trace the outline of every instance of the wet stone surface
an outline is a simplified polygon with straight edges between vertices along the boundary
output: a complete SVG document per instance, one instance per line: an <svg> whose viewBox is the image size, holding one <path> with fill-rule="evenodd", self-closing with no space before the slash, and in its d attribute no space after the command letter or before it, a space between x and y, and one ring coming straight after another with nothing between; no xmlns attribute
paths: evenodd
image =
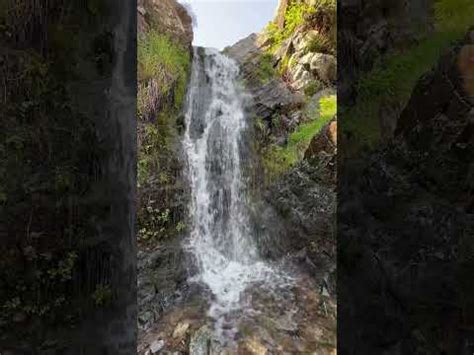
<svg viewBox="0 0 474 355"><path fill-rule="evenodd" d="M334 354L336 346L336 301L334 295L330 294L323 284L316 284L310 275L301 274L296 276L297 280L293 287L273 293L263 286L250 287L242 296L242 309L234 311L218 322L207 316L208 306L202 295L196 294L185 302L170 309L152 329L139 334L138 354L153 354L153 346L157 344L161 346L159 353L168 354L190 354L194 355L207 354L259 354L305 353L324 354Z"/></svg>

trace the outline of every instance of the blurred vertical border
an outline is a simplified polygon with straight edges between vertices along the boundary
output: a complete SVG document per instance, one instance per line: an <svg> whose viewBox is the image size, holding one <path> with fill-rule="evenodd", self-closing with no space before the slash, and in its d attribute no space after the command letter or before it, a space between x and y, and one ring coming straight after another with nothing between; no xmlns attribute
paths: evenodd
<svg viewBox="0 0 474 355"><path fill-rule="evenodd" d="M0 354L131 354L136 352L136 253L135 228L136 150L136 1L90 0L75 1L55 0L1 0L0 5L0 116Z"/></svg>
<svg viewBox="0 0 474 355"><path fill-rule="evenodd" d="M467 0L360 1L356 0L339 0L338 15L338 301L338 354L472 354L474 341L474 294L472 283L474 272L474 202L473 198L474 134L473 124L474 104L474 2Z"/></svg>

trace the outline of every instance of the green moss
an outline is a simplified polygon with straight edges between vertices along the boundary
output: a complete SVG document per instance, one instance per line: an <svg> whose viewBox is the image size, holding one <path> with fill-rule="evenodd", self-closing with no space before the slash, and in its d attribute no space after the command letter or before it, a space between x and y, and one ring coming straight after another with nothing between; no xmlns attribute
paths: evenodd
<svg viewBox="0 0 474 355"><path fill-rule="evenodd" d="M148 33L140 35L138 42L137 56L138 64L138 77L140 81L146 80L163 75L165 71L174 75L178 75L182 73L186 74L190 61L189 51L176 44L168 36L152 31Z"/></svg>
<svg viewBox="0 0 474 355"><path fill-rule="evenodd" d="M91 296L93 301L96 306L101 307L102 307L111 303L113 295L110 285L97 285L96 289L95 290L92 294Z"/></svg>
<svg viewBox="0 0 474 355"><path fill-rule="evenodd" d="M380 112L383 107L403 107L407 102L416 83L422 75L435 65L444 49L461 37L463 32L440 32L421 42L408 52L394 55L382 63L377 64L371 72L361 78L358 87L358 96L355 106L346 112L346 120L341 126L344 132L352 134L360 145L371 148L379 143L381 135L379 121Z"/></svg>
<svg viewBox="0 0 474 355"><path fill-rule="evenodd" d="M273 144L266 148L263 155L263 161L267 180L272 180L288 170L303 157L304 153L313 137L320 131L323 126L333 118L337 110L337 100L335 95L320 98L319 115L312 120L308 122L301 124L289 137L288 143L284 148Z"/></svg>
<svg viewBox="0 0 474 355"><path fill-rule="evenodd" d="M289 66L290 57L288 55L284 57L279 64L278 68L278 72L280 76L281 76L285 75L288 70Z"/></svg>
<svg viewBox="0 0 474 355"><path fill-rule="evenodd" d="M353 107L344 111L345 120L340 126L343 132L354 137L352 150L356 151L364 147L371 149L380 143L381 136L379 118L383 107L394 107L403 108L408 101L414 87L421 76L435 66L444 50L464 36L465 32L474 22L474 3L468 0L439 0L435 5L435 17L438 31L421 41L409 50L402 53L396 53L380 61L375 65L373 69L359 80L357 101Z"/></svg>
<svg viewBox="0 0 474 355"><path fill-rule="evenodd" d="M295 132L290 135L289 144L291 146L296 146L302 143L307 146L314 135L316 135L326 123L330 121L336 113L337 109L337 100L335 95L331 96L320 98L320 116L317 118L307 123L300 125Z"/></svg>

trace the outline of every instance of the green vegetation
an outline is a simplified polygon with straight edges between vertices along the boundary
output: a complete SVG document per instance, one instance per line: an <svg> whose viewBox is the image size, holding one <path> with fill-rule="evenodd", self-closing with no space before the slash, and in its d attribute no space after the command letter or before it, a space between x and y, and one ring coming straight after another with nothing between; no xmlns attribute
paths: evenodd
<svg viewBox="0 0 474 355"><path fill-rule="evenodd" d="M290 134L288 142L284 148L273 144L265 148L263 154L263 160L266 177L270 181L284 173L302 158L312 138L320 131L323 126L333 118L337 111L337 100L335 95L321 98L319 104L319 116L308 122L301 124L294 132Z"/></svg>
<svg viewBox="0 0 474 355"><path fill-rule="evenodd" d="M461 31L463 32L470 27L474 25L474 2L470 0L439 0L434 4L435 17L439 30L452 30L456 32Z"/></svg>
<svg viewBox="0 0 474 355"><path fill-rule="evenodd" d="M0 35L3 82L0 109L0 209L3 241L0 250L0 329L4 340L10 337L32 344L41 344L46 333L52 333L55 326L64 330L72 326L84 310L93 307L91 294L98 281L100 271L95 263L84 264L90 249L107 254L102 247L103 236L96 226L108 219L110 204L103 185L105 180L103 167L108 158L107 139L99 141L97 135L106 111L92 112L88 109L99 107L94 102L87 108L77 104L85 101L82 93L86 82L105 82L114 66L113 38L106 29L108 18L99 15L105 10L100 5L86 10L84 4L40 3L33 7L26 1L2 2L1 12L13 16L0 16ZM45 13L61 13L61 16L44 17ZM25 352L42 352L36 348ZM77 31L77 27L84 27L85 31ZM110 282L105 276L100 282ZM94 93L87 87L87 93ZM20 32L21 36L11 35Z"/></svg>
<svg viewBox="0 0 474 355"><path fill-rule="evenodd" d="M285 39L289 38L293 34L297 27L301 26L304 23L306 14L314 13L316 11L315 7L310 6L302 2L291 2L285 14L285 25L281 30L274 22L270 22L267 26L266 30L270 39L272 44L271 51L280 46Z"/></svg>
<svg viewBox="0 0 474 355"><path fill-rule="evenodd" d="M441 0L435 4L435 13L439 30L417 44L409 50L402 53L396 53L379 61L374 67L372 71L363 76L358 82L358 95L356 105L345 112L346 118L342 127L343 132L352 134L355 139L353 151L363 147L372 148L380 142L381 135L379 120L381 112L384 107L400 109L406 104L416 83L423 74L429 70L436 64L444 50L456 41L463 37L468 27L474 23L474 12L467 10L473 8L474 4L470 1L461 0L466 6L459 6L459 1Z"/></svg>
<svg viewBox="0 0 474 355"><path fill-rule="evenodd" d="M330 54L334 52L334 47L330 40L325 36L319 33L315 35L310 39L307 49L307 52L320 53L325 53Z"/></svg>
<svg viewBox="0 0 474 355"><path fill-rule="evenodd" d="M258 63L256 69L255 74L259 81L263 84L267 83L268 82L273 78L275 77L276 73L276 72L273 66L273 55L269 53L263 53L258 59Z"/></svg>
<svg viewBox="0 0 474 355"><path fill-rule="evenodd" d="M113 295L110 285L103 285L99 284L96 288L91 297L92 297L94 304L98 307L102 307L109 304L111 302Z"/></svg>
<svg viewBox="0 0 474 355"><path fill-rule="evenodd" d="M139 116L146 114L146 109L151 100L153 100L153 95L159 95L164 99L172 88L173 92L174 109L180 108L184 100L191 60L189 51L181 46L177 44L165 35L153 31L139 36L137 54L139 87L137 101L138 99L138 110ZM160 91L156 93L152 90L147 90L146 88L150 80L154 80L156 83L155 88Z"/></svg>
<svg viewBox="0 0 474 355"><path fill-rule="evenodd" d="M138 191L139 203L137 215L138 223L138 240L143 243L152 242L181 232L186 228L181 219L184 212L177 208L170 209L169 205L177 205L174 201L176 195L172 192L176 185L178 173L181 169L176 152L176 142L178 138L178 117L184 101L191 63L191 56L189 50L167 36L154 31L139 35L138 46L138 76L139 82L137 99L139 124L138 139L139 144L137 168Z"/></svg>
<svg viewBox="0 0 474 355"><path fill-rule="evenodd" d="M307 97L311 97L317 93L321 88L321 82L317 81L313 81L315 82L311 82L304 90L304 92Z"/></svg>
<svg viewBox="0 0 474 355"><path fill-rule="evenodd" d="M291 1L284 15L284 24L283 28L279 28L276 23L270 22L266 28L267 35L271 42L270 52L274 52L281 44L295 32L297 28L306 24L313 22L321 35L326 40L319 39L319 46L323 46L327 51L327 47L331 46L331 42L329 38L335 37L336 11L336 0L319 0L312 6L306 4L300 1ZM334 43L331 47L334 48Z"/></svg>

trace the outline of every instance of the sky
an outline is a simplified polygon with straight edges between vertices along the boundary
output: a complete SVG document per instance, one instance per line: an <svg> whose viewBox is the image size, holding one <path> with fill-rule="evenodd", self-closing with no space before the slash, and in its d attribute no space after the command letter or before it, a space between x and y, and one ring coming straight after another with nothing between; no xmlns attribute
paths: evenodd
<svg viewBox="0 0 474 355"><path fill-rule="evenodd" d="M216 48L220 50L246 37L252 33L258 32L264 28L270 20L272 20L277 8L278 0L180 0L181 3L187 3L193 11L197 21L196 27L194 29L194 40L193 45L199 46Z"/></svg>

